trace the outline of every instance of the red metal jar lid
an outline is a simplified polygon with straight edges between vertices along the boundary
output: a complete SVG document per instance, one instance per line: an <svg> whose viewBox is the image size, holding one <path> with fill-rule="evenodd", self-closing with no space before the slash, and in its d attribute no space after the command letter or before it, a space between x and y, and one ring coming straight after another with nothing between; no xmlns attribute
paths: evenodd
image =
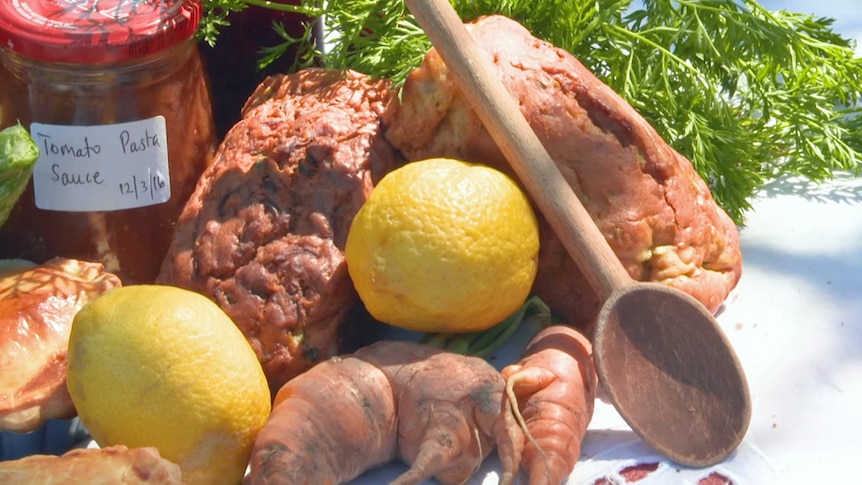
<svg viewBox="0 0 862 485"><path fill-rule="evenodd" d="M156 53L189 38L197 28L201 13L200 1L194 0L1 0L0 5L0 48L7 49L28 58L44 62L95 64L120 62Z"/></svg>

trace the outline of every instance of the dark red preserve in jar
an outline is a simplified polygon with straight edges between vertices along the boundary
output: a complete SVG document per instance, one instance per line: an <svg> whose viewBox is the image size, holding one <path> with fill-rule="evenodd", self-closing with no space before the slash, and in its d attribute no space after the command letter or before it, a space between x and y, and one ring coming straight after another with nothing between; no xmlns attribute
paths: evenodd
<svg viewBox="0 0 862 485"><path fill-rule="evenodd" d="M211 163L217 140L206 79L194 35L202 9L197 1L145 0L19 0L0 3L0 130L19 121L28 127L41 152L28 187L0 232L0 257L29 259L37 263L58 256L101 262L127 284L153 282L173 236L175 222L205 167Z"/></svg>

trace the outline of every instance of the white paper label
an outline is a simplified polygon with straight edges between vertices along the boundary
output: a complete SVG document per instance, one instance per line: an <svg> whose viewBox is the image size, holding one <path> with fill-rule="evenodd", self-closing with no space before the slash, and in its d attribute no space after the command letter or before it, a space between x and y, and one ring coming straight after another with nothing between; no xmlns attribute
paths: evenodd
<svg viewBox="0 0 862 485"><path fill-rule="evenodd" d="M170 199L170 180L165 119L161 116L144 120L106 125L74 126L33 123L30 129L31 135L40 149L40 155L33 169L34 192L36 206L43 210L82 211L108 211L141 207L163 203Z"/></svg>

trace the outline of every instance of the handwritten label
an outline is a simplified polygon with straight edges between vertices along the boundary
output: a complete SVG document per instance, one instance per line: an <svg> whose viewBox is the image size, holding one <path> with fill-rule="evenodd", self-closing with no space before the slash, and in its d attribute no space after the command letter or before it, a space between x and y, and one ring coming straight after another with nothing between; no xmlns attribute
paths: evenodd
<svg viewBox="0 0 862 485"><path fill-rule="evenodd" d="M36 207L41 209L80 212L122 210L164 203L170 199L170 178L165 121L162 116L144 120L106 125L74 126L33 123L30 128L31 135L40 149L40 156L34 167L33 176Z"/></svg>

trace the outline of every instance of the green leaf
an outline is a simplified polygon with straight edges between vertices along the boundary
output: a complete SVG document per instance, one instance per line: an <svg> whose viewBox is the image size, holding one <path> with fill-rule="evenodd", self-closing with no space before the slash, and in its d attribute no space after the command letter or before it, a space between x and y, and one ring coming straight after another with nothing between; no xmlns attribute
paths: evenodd
<svg viewBox="0 0 862 485"><path fill-rule="evenodd" d="M459 334L430 333L423 335L420 342L445 349L451 352L485 358L504 345L522 324L529 319L537 319L541 326L551 325L552 317L551 309L537 296L532 294L518 310L498 324L486 330Z"/></svg>
<svg viewBox="0 0 862 485"><path fill-rule="evenodd" d="M40 152L37 146L27 130L19 123L0 130L0 227L4 224L27 185Z"/></svg>

